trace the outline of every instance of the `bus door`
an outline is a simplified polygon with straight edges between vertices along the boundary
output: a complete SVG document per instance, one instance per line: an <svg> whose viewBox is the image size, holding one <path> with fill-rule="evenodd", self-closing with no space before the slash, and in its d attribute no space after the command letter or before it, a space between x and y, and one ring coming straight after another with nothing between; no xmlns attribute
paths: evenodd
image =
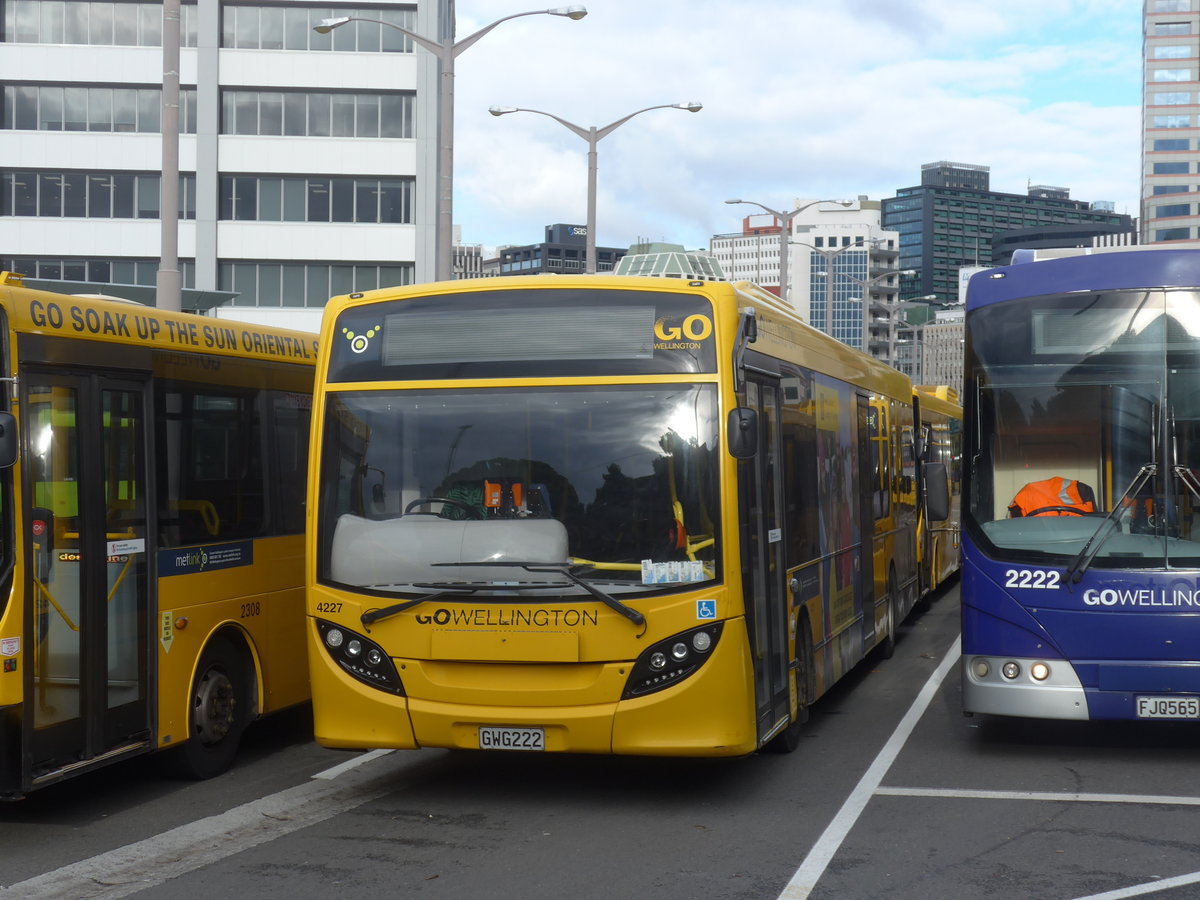
<svg viewBox="0 0 1200 900"><path fill-rule="evenodd" d="M31 614L26 613L33 664L27 671L26 730L33 781L143 745L150 740L148 662L148 584L145 455L145 386L101 376L68 376L27 372L24 405L29 508L26 512L31 550L27 594Z"/></svg>
<svg viewBox="0 0 1200 900"><path fill-rule="evenodd" d="M782 446L780 422L781 389L778 380L748 375L746 386L747 405L758 412L760 427L757 455L740 463L744 517L743 566L749 631L754 664L758 737L760 741L790 714L789 682L788 618L782 513Z"/></svg>

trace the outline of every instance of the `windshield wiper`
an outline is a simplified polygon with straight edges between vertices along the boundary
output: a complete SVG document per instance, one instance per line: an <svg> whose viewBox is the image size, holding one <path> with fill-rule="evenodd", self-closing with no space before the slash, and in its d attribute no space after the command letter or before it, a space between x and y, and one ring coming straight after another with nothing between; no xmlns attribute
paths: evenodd
<svg viewBox="0 0 1200 900"><path fill-rule="evenodd" d="M445 588L436 592L379 609L368 610L360 616L360 620L364 626L368 627L379 620L395 615L421 604L439 599L449 595L458 589ZM479 589L472 586L471 590Z"/></svg>
<svg viewBox="0 0 1200 900"><path fill-rule="evenodd" d="M434 563L435 566L460 566L493 567L497 566L518 567L532 573L551 574L560 574L570 582L579 587L608 607L637 625L645 625L645 618L642 613L628 606L579 577L570 571L571 565L567 563L516 561L480 561L478 562Z"/></svg>
<svg viewBox="0 0 1200 900"><path fill-rule="evenodd" d="M1125 502L1130 495L1140 490L1147 480L1158 472L1158 464L1148 463L1143 465L1104 519L1097 527L1088 540L1066 568L1065 579L1068 585L1074 584L1080 581L1102 546L1112 532L1112 528L1126 509Z"/></svg>

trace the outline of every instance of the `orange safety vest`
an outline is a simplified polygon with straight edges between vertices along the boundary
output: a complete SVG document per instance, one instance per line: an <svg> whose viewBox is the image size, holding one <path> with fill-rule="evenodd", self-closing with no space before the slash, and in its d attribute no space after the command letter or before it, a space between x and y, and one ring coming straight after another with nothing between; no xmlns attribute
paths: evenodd
<svg viewBox="0 0 1200 900"><path fill-rule="evenodd" d="M1094 495L1090 487L1074 480L1056 476L1044 480L1028 483L1017 493L1009 507L1010 517L1043 516L1062 516L1073 514L1054 507L1076 509L1083 513L1095 512Z"/></svg>

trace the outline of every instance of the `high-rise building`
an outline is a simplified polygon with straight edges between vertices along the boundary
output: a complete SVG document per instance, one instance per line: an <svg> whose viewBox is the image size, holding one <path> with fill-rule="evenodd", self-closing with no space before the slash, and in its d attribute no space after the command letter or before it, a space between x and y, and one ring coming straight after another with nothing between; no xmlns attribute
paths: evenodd
<svg viewBox="0 0 1200 900"><path fill-rule="evenodd" d="M1142 244L1200 239L1200 131L1200 0L1145 0L1143 7L1143 136L1142 149L1141 232Z"/></svg>
<svg viewBox="0 0 1200 900"><path fill-rule="evenodd" d="M898 267L898 234L880 228L881 204L861 196L847 206L821 204L807 207L793 222L790 271L791 299L814 327L861 351L869 352L886 362L894 363L897 300L902 277Z"/></svg>
<svg viewBox="0 0 1200 900"><path fill-rule="evenodd" d="M318 7L296 2L229 3L184 1L181 15L178 255L184 286L199 293L232 292L237 304L284 307L322 306L331 295L432 278L436 112L436 61L395 28L354 20L325 35L313 28L331 14L379 19L424 35L443 34L446 26L441 3L327 1ZM162 243L159 218L163 144L163 3L140 0L0 0L4 15L0 75L3 87L0 148L0 266L43 279L154 285Z"/></svg>
<svg viewBox="0 0 1200 900"><path fill-rule="evenodd" d="M1079 224L1116 227L1127 231L1133 228L1131 217L1113 212L1110 203L1096 204L1070 199L1068 188L1038 185L1028 187L1026 195L990 191L988 167L941 161L922 165L921 185L898 190L896 196L882 200L882 228L899 233L899 268L916 272L915 277L904 279L901 301L933 297L944 304L956 302L958 291L958 270L962 267L992 264L992 234L1013 229Z"/></svg>
<svg viewBox="0 0 1200 900"><path fill-rule="evenodd" d="M880 203L861 196L856 200L839 203L795 199L788 243L788 299L812 326L895 366L897 350L897 328L904 325L897 302L903 273L898 269L898 235L880 228ZM751 280L778 293L780 250L783 228L772 214L745 216L740 232L712 236L710 248L728 280Z"/></svg>

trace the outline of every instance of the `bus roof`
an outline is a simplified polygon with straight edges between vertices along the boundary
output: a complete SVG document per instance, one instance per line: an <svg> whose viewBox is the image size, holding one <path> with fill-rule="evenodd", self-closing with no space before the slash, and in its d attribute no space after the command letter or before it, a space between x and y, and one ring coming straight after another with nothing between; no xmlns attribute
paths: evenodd
<svg viewBox="0 0 1200 900"><path fill-rule="evenodd" d="M1020 262L979 272L970 279L967 295L967 311L1011 299L1052 294L1108 290L1192 287L1200 283L1200 248L1148 248L1138 252L1100 252Z"/></svg>
<svg viewBox="0 0 1200 900"><path fill-rule="evenodd" d="M62 294L24 287L20 275L0 271L0 304L8 315L8 326L16 332L71 339L98 340L178 352L194 352L243 358L255 358L314 365L316 361L317 337L309 333L162 310L119 299L93 298Z"/></svg>

